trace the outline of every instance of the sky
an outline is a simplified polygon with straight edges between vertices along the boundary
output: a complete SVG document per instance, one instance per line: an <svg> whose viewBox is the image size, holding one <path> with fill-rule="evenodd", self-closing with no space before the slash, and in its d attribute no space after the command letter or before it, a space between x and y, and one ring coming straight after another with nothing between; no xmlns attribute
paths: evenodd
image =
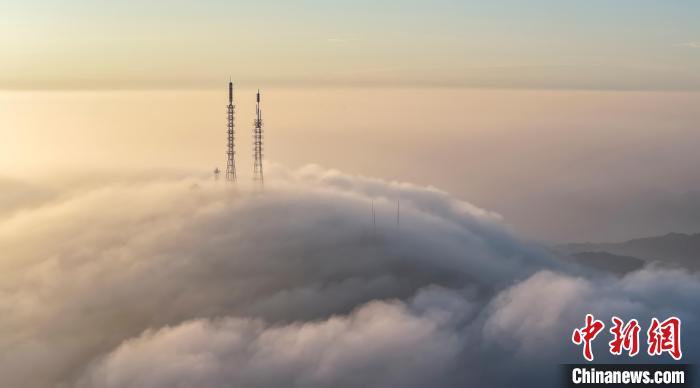
<svg viewBox="0 0 700 388"><path fill-rule="evenodd" d="M243 84L314 86L399 86L604 89L668 89L697 90L700 86L700 5L695 1L601 1L569 2L536 0L525 2L516 0L492 2L439 0L427 2L409 1L297 2L273 1L242 2L213 0L195 1L149 1L25 0L0 3L0 47L4 55L0 68L0 88L24 89L87 88L170 88L212 86L228 74Z"/></svg>
<svg viewBox="0 0 700 388"><path fill-rule="evenodd" d="M681 91L593 91L438 88L269 88L262 89L266 162L296 168L312 163L350 173L437 187L458 197L500 214L521 235L545 241L613 241L672 232L700 232L700 180L697 176L700 111L700 93ZM105 176L126 171L178 171L209 176L214 167L225 168L227 87L225 81L218 90L24 91L0 92L0 175L25 181L55 183L69 176L97 174ZM236 162L240 180L249 181L252 170L252 126L255 109L255 89L236 89Z"/></svg>
<svg viewBox="0 0 700 388"><path fill-rule="evenodd" d="M672 232L700 231L700 181L696 176L700 89L700 3L693 1L461 1L247 2L219 1L136 1L26 0L0 3L0 178L35 180L118 170L183 170L201 173L224 167L226 83L230 76L236 83L238 166L243 177L250 169L249 129L253 119L255 89L263 89L266 161L295 168L312 162L351 173L436 186L460 198L500 213L521 235L544 241L611 241Z"/></svg>

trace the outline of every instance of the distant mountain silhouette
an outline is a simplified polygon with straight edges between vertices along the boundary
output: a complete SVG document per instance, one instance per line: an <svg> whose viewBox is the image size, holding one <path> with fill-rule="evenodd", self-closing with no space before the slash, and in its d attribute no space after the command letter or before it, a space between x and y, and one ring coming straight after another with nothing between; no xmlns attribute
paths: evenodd
<svg viewBox="0 0 700 388"><path fill-rule="evenodd" d="M631 263L630 258L676 266L680 266L695 271L700 270L700 234L670 233L662 236L642 238L616 243L576 243L557 246L555 250L560 253L564 253L576 257L585 253L583 259L597 263L605 259L604 253L626 257L626 262ZM613 257L608 257L609 260L618 260ZM594 258L594 253L600 256Z"/></svg>
<svg viewBox="0 0 700 388"><path fill-rule="evenodd" d="M641 268L647 263L645 260L634 257L618 255L606 252L582 252L578 253L570 254L572 261L587 267L600 270L618 275L623 275Z"/></svg>

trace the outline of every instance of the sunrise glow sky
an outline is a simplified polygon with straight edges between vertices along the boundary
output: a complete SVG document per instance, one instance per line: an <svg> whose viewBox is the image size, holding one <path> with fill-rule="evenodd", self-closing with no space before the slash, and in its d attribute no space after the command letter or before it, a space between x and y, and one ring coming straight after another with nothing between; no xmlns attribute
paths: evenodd
<svg viewBox="0 0 700 388"><path fill-rule="evenodd" d="M0 3L0 88L10 89L199 87L216 85L222 74L233 74L239 82L302 86L336 85L351 86L464 86L518 88L629 89L700 89L700 2L688 0L590 1L431 1L289 1L157 0L152 1L60 0L11 0Z"/></svg>
<svg viewBox="0 0 700 388"><path fill-rule="evenodd" d="M242 179L249 179L252 158L250 140L255 90L263 89L266 161L294 168L311 162L350 173L436 186L472 203L500 213L524 235L546 240L614 240L678 231L699 231L700 180L697 176L700 109L700 2L688 0L587 1L521 0L487 1L324 1L122 0L8 0L0 4L0 176L23 181L58 181L72 174L91 174L98 171L173 169L208 175L216 167L225 167L226 85L230 76L236 83L238 166Z"/></svg>

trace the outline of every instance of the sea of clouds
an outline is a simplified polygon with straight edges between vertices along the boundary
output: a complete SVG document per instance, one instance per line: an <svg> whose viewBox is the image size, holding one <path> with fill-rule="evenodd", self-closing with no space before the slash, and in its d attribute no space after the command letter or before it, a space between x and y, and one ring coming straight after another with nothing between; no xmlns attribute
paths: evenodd
<svg viewBox="0 0 700 388"><path fill-rule="evenodd" d="M684 362L693 363L700 358L699 276L686 270L648 267L620 278L561 263L538 245L518 240L498 215L453 198L437 189L354 176L310 166L292 172L278 167L268 175L264 188L189 177L99 179L56 189L41 188L8 180L0 181L0 369L0 386L31 388L56 387L169 387L452 387L545 386L559 383L560 363L582 362L581 349L570 342L571 331L591 312L608 324L612 315L640 320L644 330L651 317L679 316L683 321ZM594 347L597 361L625 362L607 354L607 335L602 334ZM397 226L397 203L400 199L400 222ZM653 361L638 355L637 361Z"/></svg>

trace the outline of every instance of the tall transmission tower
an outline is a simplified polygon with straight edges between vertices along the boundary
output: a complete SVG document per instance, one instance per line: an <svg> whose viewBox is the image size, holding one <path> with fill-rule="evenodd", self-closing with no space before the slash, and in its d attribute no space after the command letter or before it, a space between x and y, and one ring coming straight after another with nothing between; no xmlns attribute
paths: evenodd
<svg viewBox="0 0 700 388"><path fill-rule="evenodd" d="M235 154L234 147L234 122L235 106L233 103L233 83L230 81L228 85L228 99L229 103L227 107L227 133L228 139L227 158L226 181L236 182L236 172L234 154Z"/></svg>
<svg viewBox="0 0 700 388"><path fill-rule="evenodd" d="M263 183L263 167L262 165L263 153L262 112L260 106L260 92L258 89L257 95L256 114L256 118L254 121L254 139L253 143L254 147L254 180Z"/></svg>

